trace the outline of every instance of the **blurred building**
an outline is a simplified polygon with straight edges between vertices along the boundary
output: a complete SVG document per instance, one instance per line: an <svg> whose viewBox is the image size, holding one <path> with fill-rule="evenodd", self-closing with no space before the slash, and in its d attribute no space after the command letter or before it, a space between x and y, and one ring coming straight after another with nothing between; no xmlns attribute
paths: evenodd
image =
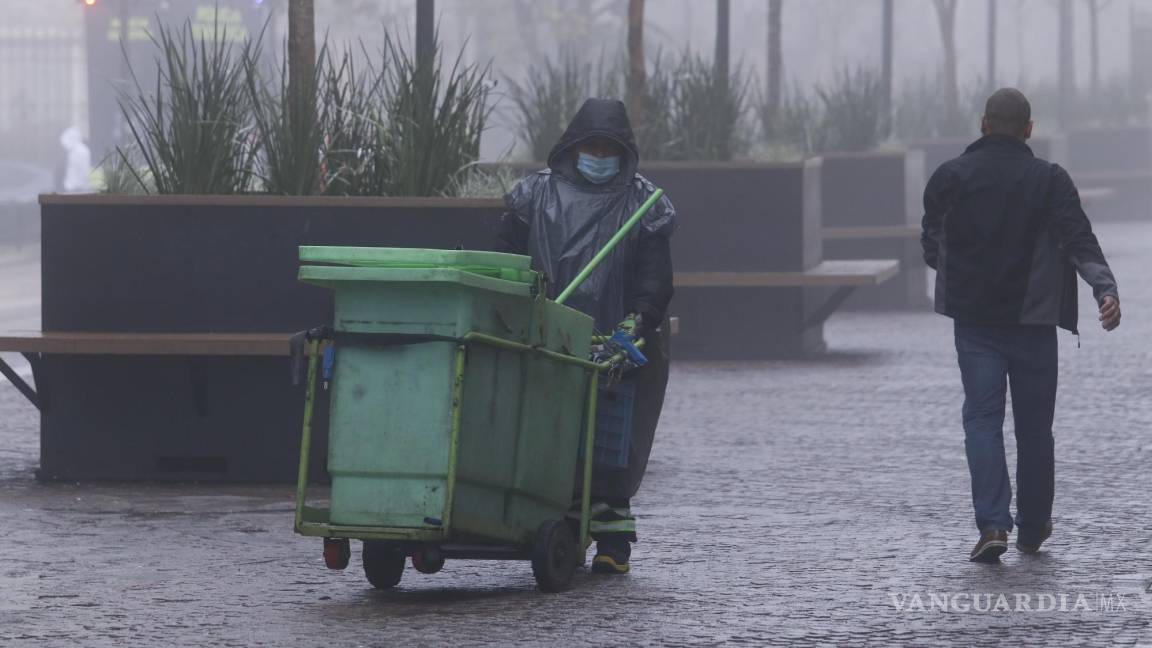
<svg viewBox="0 0 1152 648"><path fill-rule="evenodd" d="M77 127L90 145L93 162L98 163L114 146L127 138L118 102L118 92L132 87L132 70L144 88L156 87L156 50L150 39L158 24L177 26L190 19L195 33L210 32L216 25L227 30L229 39L244 40L262 27L269 11L264 0L4 0L0 22L0 203L16 192L22 196L58 187L65 159L59 136L69 127Z"/></svg>
<svg viewBox="0 0 1152 648"><path fill-rule="evenodd" d="M38 2L5 2L0 23L0 165L0 202L9 194L43 190L45 182L51 183L64 163L64 153L59 141L61 133L70 126L80 127L82 133L87 133L87 82L82 7L77 0L42 0Z"/></svg>
<svg viewBox="0 0 1152 648"><path fill-rule="evenodd" d="M118 100L120 92L136 92L136 83L146 92L155 88L158 68L155 61L159 51L152 41L160 25L173 30L179 29L188 21L195 36L218 33L230 41L243 42L259 32L268 17L268 7L274 3L263 0L80 0L83 11L88 92L88 133L94 160L99 160L117 145L125 143L129 138Z"/></svg>

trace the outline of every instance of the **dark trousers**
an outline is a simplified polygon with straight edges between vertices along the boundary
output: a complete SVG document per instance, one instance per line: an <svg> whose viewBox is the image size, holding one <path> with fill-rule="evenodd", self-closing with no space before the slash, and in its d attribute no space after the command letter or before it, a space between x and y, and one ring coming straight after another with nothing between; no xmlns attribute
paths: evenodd
<svg viewBox="0 0 1152 648"><path fill-rule="evenodd" d="M971 489L977 527L981 530L1013 530L1013 519L1009 510L1012 494L1004 452L1003 427L1007 389L1011 390L1017 447L1017 513L1015 521L1021 532L1037 532L1050 520L1054 493L1054 444L1052 429L1057 388L1058 352L1055 326L986 326L957 323L955 327L955 341L965 396L963 408L966 453L971 477Z"/></svg>
<svg viewBox="0 0 1152 648"><path fill-rule="evenodd" d="M662 409L670 368L666 334L661 330L647 337L643 352L648 359L648 364L627 374L623 380L635 382L635 406L626 469L594 467L592 485L593 502L606 504L608 509L595 516L591 526L592 536L602 545L607 544L626 551L628 543L636 541L636 523L630 508L630 499L637 493L645 473Z"/></svg>
<svg viewBox="0 0 1152 648"><path fill-rule="evenodd" d="M642 349L648 360L648 364L625 375L624 380L635 382L635 406L628 455L628 467L623 469L595 467L592 482L592 492L594 500L606 502L613 506L627 506L626 502L636 495L645 474L662 410L670 369L669 357L665 350L667 346L666 333L660 331L646 337L646 346Z"/></svg>

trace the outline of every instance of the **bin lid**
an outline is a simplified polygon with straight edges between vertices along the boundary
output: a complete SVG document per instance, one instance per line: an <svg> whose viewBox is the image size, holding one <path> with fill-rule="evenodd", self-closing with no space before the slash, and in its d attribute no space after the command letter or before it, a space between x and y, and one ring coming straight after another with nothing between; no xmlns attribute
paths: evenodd
<svg viewBox="0 0 1152 648"><path fill-rule="evenodd" d="M377 284L412 284L451 283L487 291L532 298L536 293L530 283L511 281L454 268L397 268L379 267L319 266L305 265L300 267L298 279L306 283L331 288L358 282L367 282Z"/></svg>
<svg viewBox="0 0 1152 648"><path fill-rule="evenodd" d="M467 250L338 246L300 246L299 251L301 262L362 268L421 269L450 269L510 281L532 284L538 280L537 274L530 269L531 258L527 256L494 252Z"/></svg>

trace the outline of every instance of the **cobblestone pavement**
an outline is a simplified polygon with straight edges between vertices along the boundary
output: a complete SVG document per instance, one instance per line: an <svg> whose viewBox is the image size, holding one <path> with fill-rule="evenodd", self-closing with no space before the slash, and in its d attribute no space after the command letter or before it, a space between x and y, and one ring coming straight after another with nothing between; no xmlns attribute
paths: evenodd
<svg viewBox="0 0 1152 648"><path fill-rule="evenodd" d="M408 572L400 589L383 594L370 589L358 571L359 558L342 574L323 569L319 542L292 535L290 488L121 485L36 484L31 478L37 455L37 417L11 387L0 387L0 644L7 646L198 646L575 645L949 645L1152 646L1152 594L1142 594L1152 577L1152 362L1152 283L1148 283L1152 225L1109 225L1098 228L1120 278L1126 318L1120 332L1105 337L1086 308L1082 349L1062 334L1062 383L1057 416L1058 489L1054 538L1036 558L1009 552L997 567L967 563L966 553L975 539L959 418L960 388L948 321L930 314L837 314L827 329L831 352L819 359L790 362L677 366L647 482L637 502L642 534L630 576L613 580L581 573L572 591L558 596L537 593L527 563L452 562L435 577ZM1016 600L1019 593L1030 608L1045 607L1046 595L1064 610L1027 611Z"/></svg>

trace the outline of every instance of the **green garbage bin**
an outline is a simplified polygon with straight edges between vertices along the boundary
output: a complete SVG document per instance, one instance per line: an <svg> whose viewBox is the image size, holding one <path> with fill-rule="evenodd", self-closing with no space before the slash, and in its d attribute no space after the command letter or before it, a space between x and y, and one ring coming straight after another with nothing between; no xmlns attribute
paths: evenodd
<svg viewBox="0 0 1152 648"><path fill-rule="evenodd" d="M303 450L296 531L332 539L325 548L329 566L347 564L347 538L365 539L364 566L372 583L386 587L397 583L407 554L421 571L435 571L446 557L517 557L555 563L556 556L536 556L550 548L573 554L577 536L586 543L586 532L565 519L571 507L581 432L594 405L596 366L586 360L594 331L591 317L543 298L539 276L530 270L528 257L485 252L372 248L301 247L299 279L335 291L335 320L327 341L317 340L310 373L315 375L316 353L323 344L331 344L329 447L328 468L332 481L329 511L304 506L308 435ZM571 555L552 566L563 572L576 557Z"/></svg>

